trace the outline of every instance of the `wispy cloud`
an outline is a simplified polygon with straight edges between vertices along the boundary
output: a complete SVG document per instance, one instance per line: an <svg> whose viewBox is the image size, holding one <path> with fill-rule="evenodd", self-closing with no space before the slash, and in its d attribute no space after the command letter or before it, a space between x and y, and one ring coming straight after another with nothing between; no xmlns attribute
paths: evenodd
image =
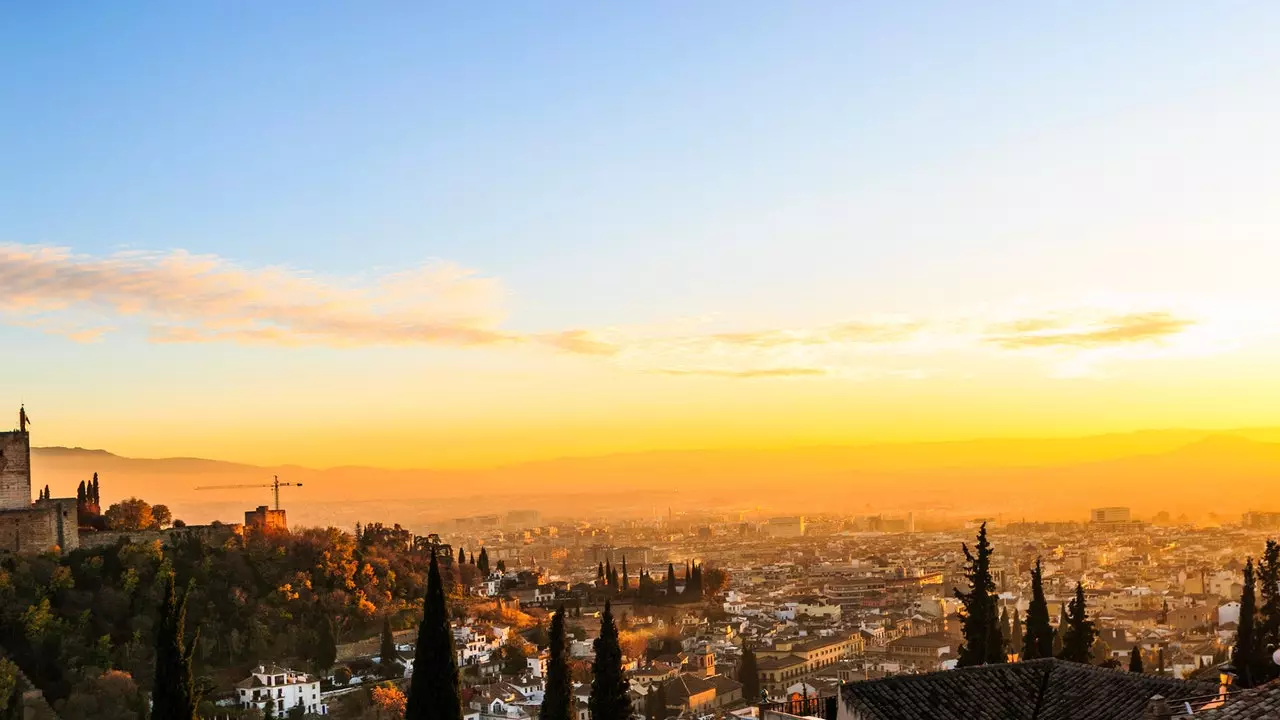
<svg viewBox="0 0 1280 720"><path fill-rule="evenodd" d="M986 342L1008 349L1054 347L1092 348L1155 341L1176 335L1194 325L1194 321L1163 311L1155 311L1106 317L1099 320L1074 323L1064 318L1052 317L1020 319L994 327L993 332L985 338Z"/></svg>
<svg viewBox="0 0 1280 720"><path fill-rule="evenodd" d="M714 369L661 369L649 371L654 374L677 376L700 376L741 379L804 377L824 376L828 374L826 370L819 368L797 367L783 367L740 370Z"/></svg>

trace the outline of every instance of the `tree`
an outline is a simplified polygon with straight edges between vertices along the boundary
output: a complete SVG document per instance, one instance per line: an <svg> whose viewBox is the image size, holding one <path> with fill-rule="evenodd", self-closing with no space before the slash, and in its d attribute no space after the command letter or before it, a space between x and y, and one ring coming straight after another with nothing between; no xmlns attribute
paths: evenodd
<svg viewBox="0 0 1280 720"><path fill-rule="evenodd" d="M1001 638L1001 644L1003 651L1007 654L1011 652L1012 644L1012 631L1008 614L1007 607L1002 605L998 621Z"/></svg>
<svg viewBox="0 0 1280 720"><path fill-rule="evenodd" d="M116 670L109 670L97 676L86 678L76 685L69 696L58 704L58 715L64 720L139 720L145 717L146 701L134 680L128 673Z"/></svg>
<svg viewBox="0 0 1280 720"><path fill-rule="evenodd" d="M673 564L669 563L668 565L666 581L666 593L668 600L674 599L677 593L676 588L676 578Z"/></svg>
<svg viewBox="0 0 1280 720"><path fill-rule="evenodd" d="M24 714L23 701L23 693L18 680L18 667L8 659L0 658L0 720L22 720Z"/></svg>
<svg viewBox="0 0 1280 720"><path fill-rule="evenodd" d="M392 679L403 675L399 667L399 654L397 650L389 618L385 618L381 634L380 655L380 674L387 679Z"/></svg>
<svg viewBox="0 0 1280 720"><path fill-rule="evenodd" d="M98 473L94 472L91 484L91 490L90 497L92 504L100 507L101 503L100 490Z"/></svg>
<svg viewBox="0 0 1280 720"><path fill-rule="evenodd" d="M497 563L496 569L499 573L506 574L506 565L505 560L500 559Z"/></svg>
<svg viewBox="0 0 1280 720"><path fill-rule="evenodd" d="M406 698L402 691L393 684L388 682L374 687L371 692L371 697L373 704L379 711L379 717L388 720L396 720L405 717L406 705Z"/></svg>
<svg viewBox="0 0 1280 720"><path fill-rule="evenodd" d="M743 699L750 704L758 703L761 699L758 666L756 657L753 649L750 645L746 645L743 650L743 654L738 669L738 677L743 687Z"/></svg>
<svg viewBox="0 0 1280 720"><path fill-rule="evenodd" d="M490 564L486 547L482 547L480 554L477 561L477 566L483 578L487 578L490 574Z"/></svg>
<svg viewBox="0 0 1280 720"><path fill-rule="evenodd" d="M1024 630L1019 612L1015 606L1012 619L1010 642L1010 651L1015 654L1022 652L1024 645Z"/></svg>
<svg viewBox="0 0 1280 720"><path fill-rule="evenodd" d="M625 590L629 589L629 577L626 558L624 554L622 561L621 584L620 590Z"/></svg>
<svg viewBox="0 0 1280 720"><path fill-rule="evenodd" d="M457 564L460 566L466 563L466 556L465 551L461 546L458 552Z"/></svg>
<svg viewBox="0 0 1280 720"><path fill-rule="evenodd" d="M430 560L423 618L418 635L412 680L405 715L406 720L461 720L462 713L458 671L444 590L436 556L434 551ZM487 564L487 558L482 550L481 561Z"/></svg>
<svg viewBox="0 0 1280 720"><path fill-rule="evenodd" d="M562 604L554 614L551 622L548 665L545 692L539 720L574 720L572 680L568 664L570 653L565 624L565 611Z"/></svg>
<svg viewBox="0 0 1280 720"><path fill-rule="evenodd" d="M729 575L724 569L714 567L699 570L699 575L700 584L704 593L710 597L718 594L728 587Z"/></svg>
<svg viewBox="0 0 1280 720"><path fill-rule="evenodd" d="M1240 614L1237 630L1236 642L1233 650L1232 661L1236 668L1240 686L1247 688L1253 687L1260 679L1257 672L1259 656L1259 639L1256 632L1255 623L1256 606L1254 569L1252 558L1248 558L1244 571L1244 579L1240 605Z"/></svg>
<svg viewBox="0 0 1280 720"><path fill-rule="evenodd" d="M148 503L136 497L132 497L118 503L112 504L104 514L111 529L116 530L137 531L150 529L154 523L152 508Z"/></svg>
<svg viewBox="0 0 1280 720"><path fill-rule="evenodd" d="M150 529L161 529L168 525L172 524L172 513L166 505L158 504L151 507L152 517L152 524Z"/></svg>
<svg viewBox="0 0 1280 720"><path fill-rule="evenodd" d="M194 636L188 647L184 640L184 630L188 593L184 592L180 599L176 593L174 575L169 573L166 580L166 588L161 607L159 622L155 632L156 644L154 689L152 699L152 720L195 720L197 707L200 698L195 686L192 671L192 658L198 639Z"/></svg>
<svg viewBox="0 0 1280 720"><path fill-rule="evenodd" d="M631 707L628 695L629 685L623 676L621 651L618 641L618 630L614 621L610 602L606 601L605 608L601 618L600 636L594 641L595 659L592 665L593 676L589 700L589 707L592 720L629 720Z"/></svg>
<svg viewBox="0 0 1280 720"><path fill-rule="evenodd" d="M322 615L318 622L318 635L314 646L312 660L314 669L321 673L326 673L336 662L337 651L332 620L326 615Z"/></svg>
<svg viewBox="0 0 1280 720"><path fill-rule="evenodd" d="M1259 653L1264 659L1270 657L1280 646L1280 543L1268 538L1263 555L1258 564L1256 581L1259 597L1258 616L1255 628ZM1273 679L1280 675L1280 668L1274 662L1259 662L1258 670L1263 674L1261 678L1255 678L1260 682Z"/></svg>
<svg viewBox="0 0 1280 720"><path fill-rule="evenodd" d="M1143 664L1141 651L1139 645L1134 645L1131 651L1129 661L1129 671L1134 673L1143 674Z"/></svg>
<svg viewBox="0 0 1280 720"><path fill-rule="evenodd" d="M597 570L597 581L603 582L607 581L607 578L603 561L599 562Z"/></svg>
<svg viewBox="0 0 1280 720"><path fill-rule="evenodd" d="M970 586L970 592L953 591L960 601L965 611L962 629L964 640L959 652L958 667L1006 662L1007 658L1003 651L996 608L995 586L990 573L990 561L992 549L987 537L986 523L982 523L977 535L976 552L971 552L967 544L961 544L966 560L966 577Z"/></svg>
<svg viewBox="0 0 1280 720"><path fill-rule="evenodd" d="M1061 657L1066 660L1081 663L1089 663L1092 647L1097 634L1093 622L1088 618L1083 584L1078 581L1074 598L1069 603Z"/></svg>

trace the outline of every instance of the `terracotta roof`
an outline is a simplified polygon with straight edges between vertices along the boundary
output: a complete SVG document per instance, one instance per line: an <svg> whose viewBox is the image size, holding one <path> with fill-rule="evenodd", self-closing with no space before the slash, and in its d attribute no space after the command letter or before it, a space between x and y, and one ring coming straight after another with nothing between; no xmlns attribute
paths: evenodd
<svg viewBox="0 0 1280 720"><path fill-rule="evenodd" d="M917 675L893 676L881 680L847 683L840 692L844 703L868 720L989 720L1036 717L1041 720L1140 720L1150 698L1158 694L1172 701L1216 693L1217 684L1189 682L1096 667L1052 658L1018 663L982 666Z"/></svg>

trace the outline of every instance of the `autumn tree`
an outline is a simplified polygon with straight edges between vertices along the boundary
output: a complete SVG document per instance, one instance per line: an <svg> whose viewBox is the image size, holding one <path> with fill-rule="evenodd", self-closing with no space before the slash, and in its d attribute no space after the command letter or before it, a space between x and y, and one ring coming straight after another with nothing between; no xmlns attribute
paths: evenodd
<svg viewBox="0 0 1280 720"><path fill-rule="evenodd" d="M378 711L378 717L382 720L398 720L405 717L407 699L402 691L392 683L388 682L374 687L371 691L371 697L373 705Z"/></svg>
<svg viewBox="0 0 1280 720"><path fill-rule="evenodd" d="M138 498L132 497L118 503L112 504L104 514L111 529L115 530L134 531L148 530L155 528L155 520L152 506Z"/></svg>
<svg viewBox="0 0 1280 720"><path fill-rule="evenodd" d="M968 592L954 590L954 594L963 606L964 614L962 629L964 640L959 652L958 667L970 666L1005 662L1007 658L1004 654L997 613L997 598L990 568L992 549L987 537L986 523L982 523L978 533L974 552L965 544L961 544L966 560L965 572L970 588Z"/></svg>

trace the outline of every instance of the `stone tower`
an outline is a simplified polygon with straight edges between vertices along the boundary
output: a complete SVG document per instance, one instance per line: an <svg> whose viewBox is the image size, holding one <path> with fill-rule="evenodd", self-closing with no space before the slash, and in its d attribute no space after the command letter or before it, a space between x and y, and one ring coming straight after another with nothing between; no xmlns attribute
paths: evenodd
<svg viewBox="0 0 1280 720"><path fill-rule="evenodd" d="M30 436L28 432L18 430L0 433L0 510L21 509L31 508Z"/></svg>

